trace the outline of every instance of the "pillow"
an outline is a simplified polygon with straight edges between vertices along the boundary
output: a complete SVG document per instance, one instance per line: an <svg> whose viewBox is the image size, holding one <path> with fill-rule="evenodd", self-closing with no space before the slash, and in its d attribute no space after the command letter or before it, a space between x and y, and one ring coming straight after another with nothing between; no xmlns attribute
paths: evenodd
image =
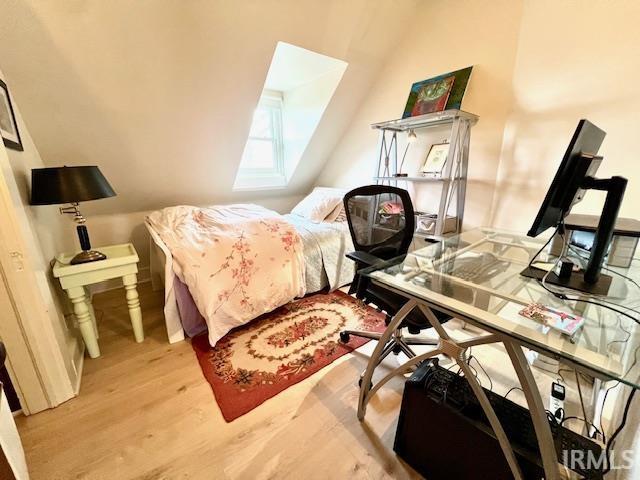
<svg viewBox="0 0 640 480"><path fill-rule="evenodd" d="M323 187L317 187L308 195L294 207L291 213L308 219L316 223L324 221L327 216L332 213L337 206L341 204L345 191L338 189Z"/></svg>
<svg viewBox="0 0 640 480"><path fill-rule="evenodd" d="M327 222L342 222L346 221L346 213L344 207L344 203L343 205L342 200L339 205L335 207L333 211L328 214L324 221Z"/></svg>

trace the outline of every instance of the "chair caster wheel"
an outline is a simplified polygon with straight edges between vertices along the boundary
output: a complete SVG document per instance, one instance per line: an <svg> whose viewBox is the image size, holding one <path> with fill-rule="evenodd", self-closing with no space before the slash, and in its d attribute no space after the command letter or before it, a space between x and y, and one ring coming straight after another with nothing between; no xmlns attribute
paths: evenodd
<svg viewBox="0 0 640 480"><path fill-rule="evenodd" d="M339 337L340 335L340 341L345 344L349 342L350 338L350 334L346 332L340 332Z"/></svg>
<svg viewBox="0 0 640 480"><path fill-rule="evenodd" d="M392 351L395 355L399 355L397 354L401 353L402 349L401 350L400 346L395 346Z"/></svg>
<svg viewBox="0 0 640 480"><path fill-rule="evenodd" d="M358 382L358 386L361 388L362 387L362 383L363 379L364 378L360 377ZM370 391L373 387L373 383L371 381L369 384L369 389Z"/></svg>

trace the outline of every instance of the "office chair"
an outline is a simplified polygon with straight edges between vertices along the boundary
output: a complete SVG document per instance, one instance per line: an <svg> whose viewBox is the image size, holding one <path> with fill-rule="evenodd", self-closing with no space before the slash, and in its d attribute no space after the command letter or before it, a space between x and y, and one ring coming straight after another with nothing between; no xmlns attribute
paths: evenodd
<svg viewBox="0 0 640 480"><path fill-rule="evenodd" d="M356 274L348 292L368 304L370 303L386 313L386 324L409 299L384 287L373 283L367 277L360 274L360 270L406 254L413 238L415 227L414 209L409 194L406 190L386 185L371 185L357 188L347 193L344 198L344 206L353 243L356 250L345 255L356 263ZM403 337L402 328L408 328L409 333L415 334L432 326L419 309L414 309L398 327L376 361L376 366L392 352L396 354L402 352L410 358L417 356L409 346L414 345L437 345L439 341L413 337ZM382 334L374 332L346 330L340 333L340 338L343 343L347 343L351 335L366 338L379 340ZM434 311L442 324L452 318L442 313Z"/></svg>

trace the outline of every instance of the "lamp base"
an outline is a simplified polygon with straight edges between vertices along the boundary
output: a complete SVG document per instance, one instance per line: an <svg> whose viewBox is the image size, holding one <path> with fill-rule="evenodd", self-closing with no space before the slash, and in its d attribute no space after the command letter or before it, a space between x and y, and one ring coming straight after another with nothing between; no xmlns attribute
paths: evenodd
<svg viewBox="0 0 640 480"><path fill-rule="evenodd" d="M79 253L71 259L70 263L73 265L87 263L100 260L103 260L107 258L105 254L94 250L87 250Z"/></svg>

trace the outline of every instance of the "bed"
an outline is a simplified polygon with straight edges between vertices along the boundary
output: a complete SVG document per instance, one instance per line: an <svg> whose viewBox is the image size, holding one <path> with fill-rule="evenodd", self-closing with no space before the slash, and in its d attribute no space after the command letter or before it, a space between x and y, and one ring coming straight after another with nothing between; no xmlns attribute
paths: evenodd
<svg viewBox="0 0 640 480"><path fill-rule="evenodd" d="M184 340L185 332L190 336L209 330L209 338L212 345L227 331L298 297L326 289L333 290L351 282L354 274L354 263L344 257L353 247L347 223L340 213L342 192L331 192L331 200L318 203L317 198L309 200L316 190L288 214L283 215L254 205L232 205L200 208L181 206L150 213L145 223L150 235L150 274L154 290L164 289L164 313L169 343ZM210 252L224 249L224 238L230 229L237 239L237 230L250 231L253 227L260 242L253 245L269 252L270 262L263 261L260 265L264 278L280 278L281 284L273 286L280 296L266 293L273 302L258 302L258 308L251 314L235 315L243 300L235 305L234 318L218 318L215 302L221 297L220 290L202 287L203 282L219 271L202 276L200 267L207 267L205 250L198 250L197 258L203 257L203 263L191 272L186 271L196 254L189 257L180 256L183 244L194 243L192 238L179 233L173 224L165 225L160 221L163 214L175 215L175 211L187 213L188 218L197 217L204 212L215 219L215 228L210 227L211 222L205 222L206 227L203 231L198 223L197 241L211 242ZM275 248L282 240L284 231L291 233L299 247L296 253ZM269 233L281 228L274 238L273 243L269 244ZM252 290L253 295L261 296L262 288ZM327 197L327 188L315 196ZM214 283L217 289L221 281L216 278Z"/></svg>

